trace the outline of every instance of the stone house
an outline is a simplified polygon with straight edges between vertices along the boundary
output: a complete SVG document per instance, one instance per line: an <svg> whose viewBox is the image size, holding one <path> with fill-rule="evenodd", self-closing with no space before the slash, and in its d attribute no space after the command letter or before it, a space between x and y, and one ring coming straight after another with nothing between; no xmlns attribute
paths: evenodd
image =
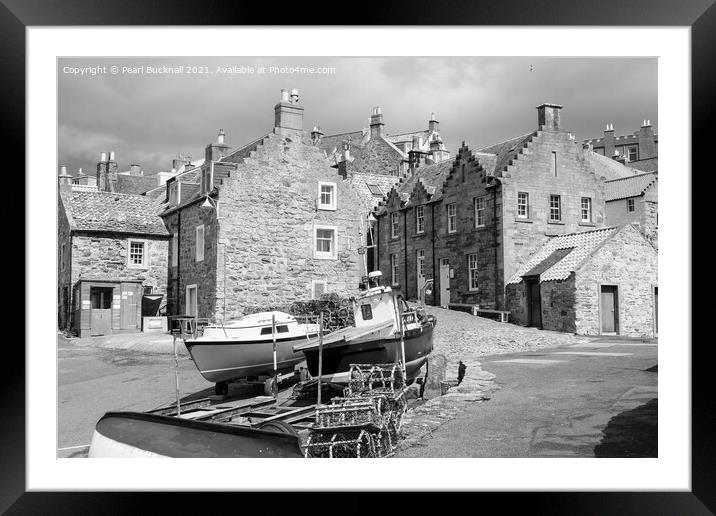
<svg viewBox="0 0 716 516"><path fill-rule="evenodd" d="M608 223L614 225L633 224L637 225L652 244L658 248L658 175L656 171L613 180L605 182L606 202L606 215Z"/></svg>
<svg viewBox="0 0 716 516"><path fill-rule="evenodd" d="M619 227L608 227L552 237L507 280L506 295L512 321L518 324L586 335L614 334L638 337L655 337L658 332L657 324L658 294L657 276L658 272L656 250L636 226L629 224Z"/></svg>
<svg viewBox="0 0 716 516"><path fill-rule="evenodd" d="M386 134L382 108L375 107L369 120L369 127L353 132L324 136L320 128L316 125L311 133L311 140L324 151L333 165L339 167L344 176L359 173L404 177L410 168L410 164L433 163L449 159L450 155L441 139L439 123L434 114L431 114L427 129L397 134Z"/></svg>
<svg viewBox="0 0 716 516"><path fill-rule="evenodd" d="M650 172L658 169L658 136L653 130L650 120L644 120L640 129L632 134L615 136L613 124L607 124L602 137L583 141L590 146L594 152L607 157L619 160L630 167L643 172Z"/></svg>
<svg viewBox="0 0 716 516"><path fill-rule="evenodd" d="M361 246L360 223L361 204L359 198L303 130L303 107L299 104L297 92L282 91L282 99L274 108L274 127L269 133L242 147L231 149L225 142L225 134L221 130L216 142L207 145L205 160L201 166L184 172L167 181L166 206L161 216L171 237L168 284L170 313L229 320L257 307L275 306L318 297L326 291L346 295L357 293L364 267L358 250Z"/></svg>
<svg viewBox="0 0 716 516"><path fill-rule="evenodd" d="M562 128L561 106L553 104L538 105L538 130L473 152L463 143L455 159L416 168L387 195L377 210L379 267L401 286L410 298L416 298L423 281L434 278L433 293L426 300L434 305L463 304L479 305L484 308L505 309L504 280L510 277L552 236L605 226L604 176L617 177L634 174L632 170L615 161L592 152L587 146L576 142L572 134Z"/></svg>
<svg viewBox="0 0 716 516"><path fill-rule="evenodd" d="M153 199L145 196L99 191L77 191L68 180L61 175L58 199L58 328L75 331L79 336L101 335L123 331L138 331L142 329L142 306L145 294L162 294L166 291L167 273L167 250L169 234L158 215L158 203Z"/></svg>

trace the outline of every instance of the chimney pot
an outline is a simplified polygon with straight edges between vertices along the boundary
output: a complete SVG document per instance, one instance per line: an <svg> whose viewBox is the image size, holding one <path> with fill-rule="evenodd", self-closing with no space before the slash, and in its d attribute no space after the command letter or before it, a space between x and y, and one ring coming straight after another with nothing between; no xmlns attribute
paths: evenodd
<svg viewBox="0 0 716 516"><path fill-rule="evenodd" d="M107 160L107 153L105 152L101 152L100 155L100 162L106 162Z"/></svg>
<svg viewBox="0 0 716 516"><path fill-rule="evenodd" d="M61 166L60 169L60 175L65 176L67 175L67 167L65 166Z"/></svg>
<svg viewBox="0 0 716 516"><path fill-rule="evenodd" d="M224 144L225 138L225 133L223 129L220 129L217 138L217 143L222 144Z"/></svg>
<svg viewBox="0 0 716 516"><path fill-rule="evenodd" d="M287 89L282 89L281 92L281 102L288 102L289 100L289 93Z"/></svg>
<svg viewBox="0 0 716 516"><path fill-rule="evenodd" d="M114 151L110 151L109 154L109 161L115 161L115 153Z"/></svg>
<svg viewBox="0 0 716 516"><path fill-rule="evenodd" d="M297 103L299 99L299 93L297 89L295 88L294 87L291 91L290 98L291 103Z"/></svg>

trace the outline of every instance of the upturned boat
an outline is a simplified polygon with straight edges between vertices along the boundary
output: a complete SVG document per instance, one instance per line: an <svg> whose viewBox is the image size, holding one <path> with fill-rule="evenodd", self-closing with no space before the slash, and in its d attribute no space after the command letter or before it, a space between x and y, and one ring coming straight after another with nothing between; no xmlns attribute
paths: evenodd
<svg viewBox="0 0 716 516"><path fill-rule="evenodd" d="M302 352L293 350L294 345L300 342L305 342L318 335L318 324L299 324L294 316L280 311L253 313L225 324L211 325L205 327L202 336L186 339L184 342L189 353L198 370L205 379L216 384L216 394L225 394L228 389L227 382L240 379L274 375L273 341L275 337L276 347L276 367L279 374L291 373L305 358Z"/></svg>
<svg viewBox="0 0 716 516"><path fill-rule="evenodd" d="M373 364L404 363L407 380L416 378L433 347L433 330L438 320L434 316L425 314L421 308L411 308L400 293L380 284L382 275L379 270L369 274L361 292L353 302L355 325L334 332L324 337L321 343L318 337L296 343L293 348L295 352L302 352L306 358L308 371L313 376L319 376L319 355L321 355L321 377L327 381L337 383L348 383L350 364Z"/></svg>

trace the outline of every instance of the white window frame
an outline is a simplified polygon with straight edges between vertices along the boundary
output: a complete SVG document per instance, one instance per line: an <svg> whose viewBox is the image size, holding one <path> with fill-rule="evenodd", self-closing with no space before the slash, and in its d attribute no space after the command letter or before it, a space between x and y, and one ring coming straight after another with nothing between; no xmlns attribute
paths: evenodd
<svg viewBox="0 0 716 516"><path fill-rule="evenodd" d="M191 316L198 317L199 310L198 303L199 300L198 295L198 288L197 284L186 285L185 292L185 315ZM188 312L189 304L190 290L194 290L196 298L195 308L196 312L195 314L191 314Z"/></svg>
<svg viewBox="0 0 716 516"><path fill-rule="evenodd" d="M425 276L424 272L425 272L425 249L417 249L416 252L416 271L418 276Z"/></svg>
<svg viewBox="0 0 716 516"><path fill-rule="evenodd" d="M529 192L517 192L517 218L529 219L530 214L529 203ZM524 214L519 213L521 208L524 208ZM521 197L519 196L524 196L524 203L521 203Z"/></svg>
<svg viewBox="0 0 716 516"><path fill-rule="evenodd" d="M337 248L338 234L336 226L322 225L315 225L313 232L313 257L319 259L336 259L337 255ZM317 250L318 236L318 230L329 230L333 232L333 236L331 250L330 252L319 251Z"/></svg>
<svg viewBox="0 0 716 516"><path fill-rule="evenodd" d="M178 257L179 251L178 240L179 240L178 236L178 232L174 232L172 235L172 246L171 251L172 255L171 266L176 268L178 265Z"/></svg>
<svg viewBox="0 0 716 516"><path fill-rule="evenodd" d="M393 253L395 254L390 254L391 266L391 284L394 284L398 282L399 270L398 257L398 253Z"/></svg>
<svg viewBox="0 0 716 516"><path fill-rule="evenodd" d="M335 211L337 208L337 184L333 182L318 182L318 209L323 210L328 210ZM330 199L330 203L323 203L323 193L322 191L323 187L331 187Z"/></svg>
<svg viewBox="0 0 716 516"><path fill-rule="evenodd" d="M169 198L168 200L170 205L177 206L181 203L181 181L174 181L169 184ZM174 199L172 199L172 192L175 192Z"/></svg>
<svg viewBox="0 0 716 516"><path fill-rule="evenodd" d="M580 208L581 218L581 222L590 223L592 222L592 197L581 197L581 204ZM585 209L585 201L587 201L587 205ZM585 210L587 215L585 219L585 217Z"/></svg>
<svg viewBox="0 0 716 516"><path fill-rule="evenodd" d="M457 219L456 215L457 215L456 203L450 203L446 205L447 213L447 233L457 233ZM453 212L451 216L451 207Z"/></svg>
<svg viewBox="0 0 716 516"><path fill-rule="evenodd" d="M205 255L205 226L202 224L195 227L195 262L203 262ZM199 236L201 233L201 246Z"/></svg>
<svg viewBox="0 0 716 516"><path fill-rule="evenodd" d="M424 206L419 204L416 208L416 233L421 234L425 232L425 225Z"/></svg>
<svg viewBox="0 0 716 516"><path fill-rule="evenodd" d="M143 239L139 239L129 238L127 241L127 264L128 268L137 269L147 269L149 266L149 248L148 241ZM137 264L132 262L131 255L132 243L138 243L142 245L142 258L143 260L141 264Z"/></svg>
<svg viewBox="0 0 716 516"><path fill-rule="evenodd" d="M315 290L316 285L323 285L323 294L327 293L327 281L325 280L311 280L311 299L315 300L320 299L320 295L316 297L316 288Z"/></svg>
<svg viewBox="0 0 716 516"><path fill-rule="evenodd" d="M485 227L485 196L474 198L474 204L475 228Z"/></svg>
<svg viewBox="0 0 716 516"><path fill-rule="evenodd" d="M632 213L630 212L635 212L635 202L634 198L629 198L626 200L627 208L627 212Z"/></svg>
<svg viewBox="0 0 716 516"><path fill-rule="evenodd" d="M478 257L477 253L467 254L468 276L468 290L472 292L479 290L478 277Z"/></svg>
<svg viewBox="0 0 716 516"><path fill-rule="evenodd" d="M549 199L549 222L561 222L562 219L561 214L561 196L557 194L550 194ZM557 201L557 206L553 208L552 203L554 197ZM556 210L557 218L553 218L553 210Z"/></svg>
<svg viewBox="0 0 716 516"><path fill-rule="evenodd" d="M391 225L391 238L399 238L399 219L398 221L399 213L394 211L391 215L390 221Z"/></svg>

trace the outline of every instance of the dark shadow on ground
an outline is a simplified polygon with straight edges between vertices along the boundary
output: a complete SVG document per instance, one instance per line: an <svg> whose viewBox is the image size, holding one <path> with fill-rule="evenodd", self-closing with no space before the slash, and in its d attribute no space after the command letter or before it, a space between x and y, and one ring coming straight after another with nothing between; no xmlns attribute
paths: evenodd
<svg viewBox="0 0 716 516"><path fill-rule="evenodd" d="M658 457L658 433L657 429L658 399L654 398L634 409L620 413L612 418L604 429L604 436L599 444L595 446L594 451L595 457L604 458L653 457Z"/></svg>
<svg viewBox="0 0 716 516"><path fill-rule="evenodd" d="M658 372L658 364L646 369L646 372Z"/></svg>

